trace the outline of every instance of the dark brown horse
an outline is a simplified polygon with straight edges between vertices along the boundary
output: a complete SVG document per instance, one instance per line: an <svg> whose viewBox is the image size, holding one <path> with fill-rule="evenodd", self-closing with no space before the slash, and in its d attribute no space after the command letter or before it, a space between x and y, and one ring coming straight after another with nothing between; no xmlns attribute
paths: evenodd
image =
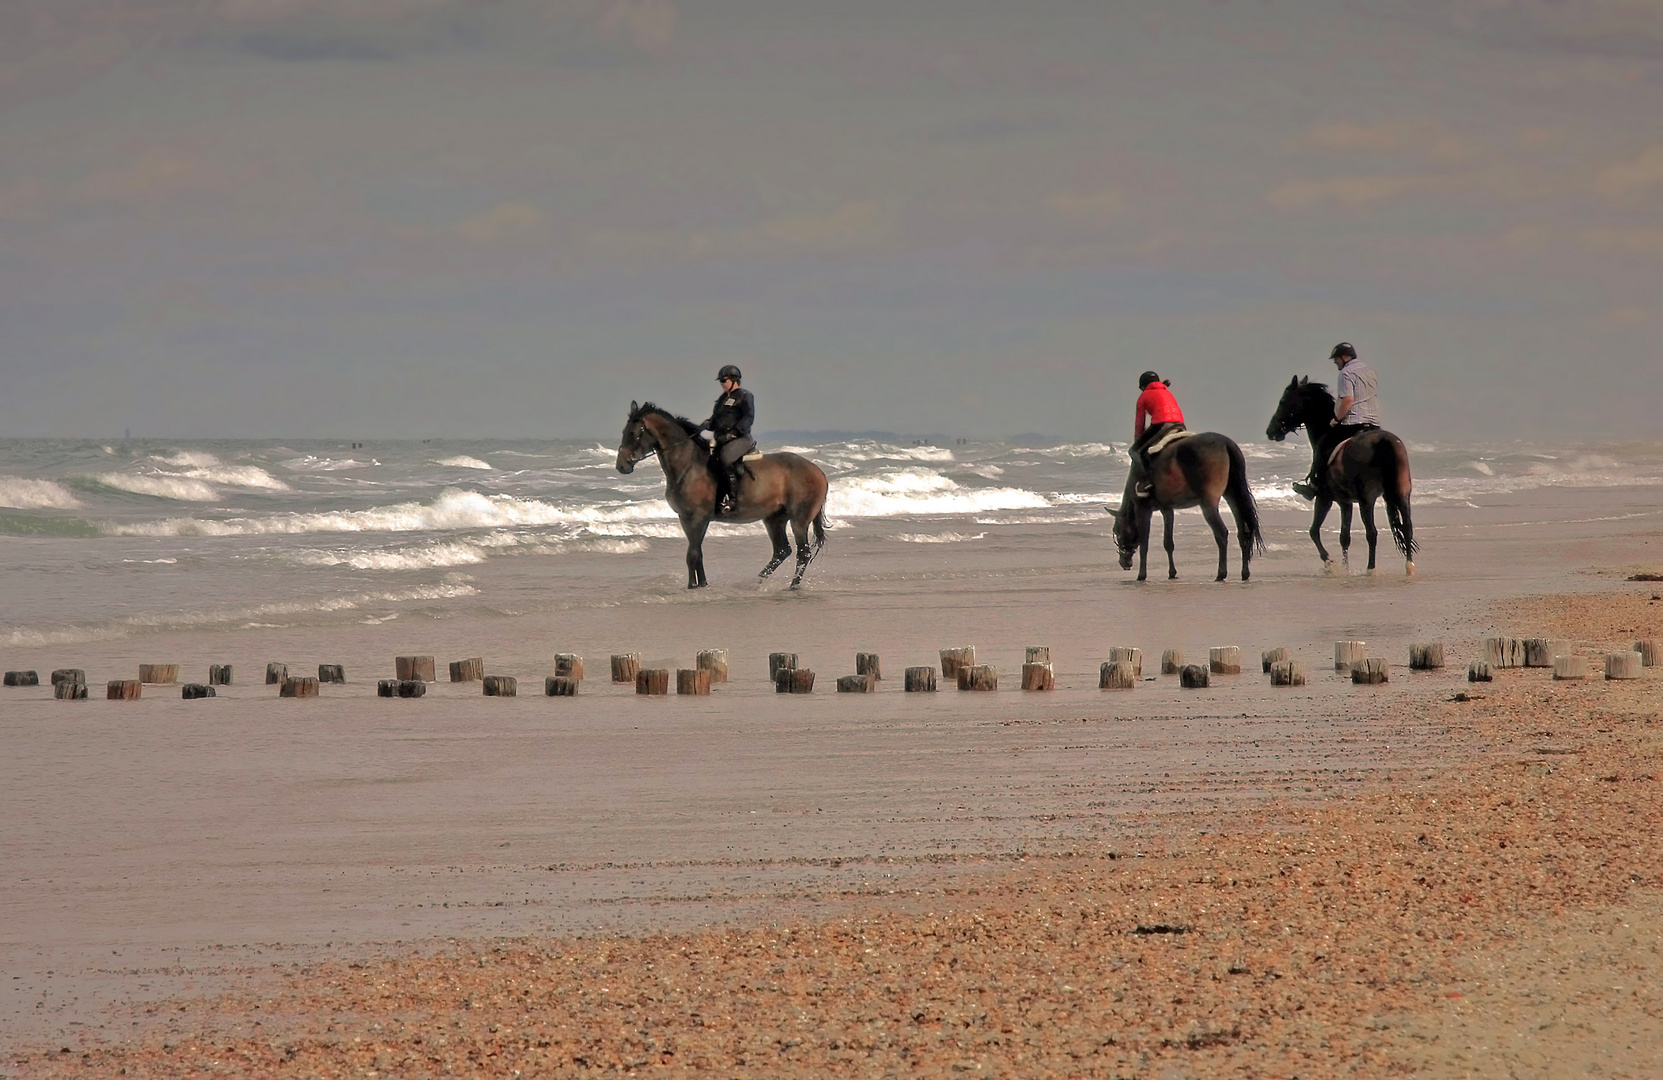
<svg viewBox="0 0 1663 1080"><path fill-rule="evenodd" d="M1377 529L1374 516L1375 499L1383 499L1394 542L1406 560L1406 575L1414 575L1414 557L1419 548L1414 538L1410 505L1412 486L1408 452L1401 439L1387 431L1374 428L1344 441L1328 463L1317 463L1319 471L1325 471L1326 487L1319 487L1310 534L1326 567L1334 564L1321 539L1321 527L1333 503L1338 500L1341 513L1340 545L1347 564L1353 502L1360 505L1369 550L1368 571L1376 570ZM1286 388L1265 433L1274 441L1281 441L1294 430L1304 425L1314 450L1334 424L1335 400L1325 385L1296 376Z"/></svg>
<svg viewBox="0 0 1663 1080"><path fill-rule="evenodd" d="M667 480L666 497L687 536L688 589L706 586L701 546L710 523L716 516L717 485L706 444L696 439L700 425L649 404L632 403L618 451L616 466L620 473L630 473L638 462L656 453ZM737 523L763 521L773 546L773 557L758 576L765 579L793 552L785 530L789 523L796 543L797 565L790 587L797 589L811 560L824 544L824 506L829 485L822 469L795 453L774 453L744 464L750 476L741 486L737 509L719 520ZM812 524L815 542L810 546L807 533Z"/></svg>
<svg viewBox="0 0 1663 1080"><path fill-rule="evenodd" d="M1146 580L1150 528L1153 511L1159 508L1164 520L1164 546L1169 558L1169 579L1177 577L1173 538L1174 510L1198 505L1216 539L1219 555L1216 581L1227 579L1228 532L1217 507L1221 497L1228 503L1235 519L1242 559L1241 579L1250 579L1250 560L1254 549L1264 550L1256 507L1247 479L1244 457L1237 443L1222 435L1206 431L1177 440L1165 447L1151 461L1148 476L1153 488L1152 498L1138 499L1133 496L1134 476L1129 474L1121 506L1108 508L1115 516L1114 534L1122 570L1130 569L1134 552L1139 556L1138 581Z"/></svg>

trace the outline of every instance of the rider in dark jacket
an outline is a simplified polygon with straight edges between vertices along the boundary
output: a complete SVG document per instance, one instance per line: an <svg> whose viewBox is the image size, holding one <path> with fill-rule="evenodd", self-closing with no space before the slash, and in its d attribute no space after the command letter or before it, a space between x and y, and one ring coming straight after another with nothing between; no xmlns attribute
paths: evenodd
<svg viewBox="0 0 1663 1080"><path fill-rule="evenodd" d="M742 376L739 368L731 364L722 366L717 377L723 388L723 393L716 401L710 418L701 425L701 430L708 430L713 433L715 445L714 454L721 463L719 476L725 487L719 493L717 513L731 513L736 509L743 457L757 448L751 434L755 413L754 395L740 386Z"/></svg>

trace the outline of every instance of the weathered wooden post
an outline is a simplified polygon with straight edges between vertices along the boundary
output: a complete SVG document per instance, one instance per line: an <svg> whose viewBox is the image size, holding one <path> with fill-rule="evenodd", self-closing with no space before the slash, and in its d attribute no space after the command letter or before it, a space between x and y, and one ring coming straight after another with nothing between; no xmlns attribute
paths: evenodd
<svg viewBox="0 0 1663 1080"><path fill-rule="evenodd" d="M1373 657L1366 657L1353 662L1351 669L1352 683L1360 685L1373 685L1382 684L1388 681L1388 666L1385 658Z"/></svg>
<svg viewBox="0 0 1663 1080"><path fill-rule="evenodd" d="M1193 664L1182 666L1179 672L1181 687L1186 689L1199 688L1206 688L1210 685L1209 667Z"/></svg>
<svg viewBox="0 0 1663 1080"><path fill-rule="evenodd" d="M321 684L345 684L344 666L337 664L319 664L317 680Z"/></svg>
<svg viewBox="0 0 1663 1080"><path fill-rule="evenodd" d="M913 666L905 669L905 692L936 692L936 669L932 666Z"/></svg>
<svg viewBox="0 0 1663 1080"><path fill-rule="evenodd" d="M1634 645L1634 650L1640 654L1642 666L1647 667L1657 666L1663 662L1663 640L1653 639L1637 640Z"/></svg>
<svg viewBox="0 0 1663 1080"><path fill-rule="evenodd" d="M485 675L481 681L482 685L483 696L508 697L517 697L517 680L514 676L496 675Z"/></svg>
<svg viewBox="0 0 1663 1080"><path fill-rule="evenodd" d="M1409 665L1412 670L1429 670L1440 669L1445 666L1444 646L1442 642L1411 644L1409 654Z"/></svg>
<svg viewBox="0 0 1663 1080"><path fill-rule="evenodd" d="M279 691L280 697L289 698L314 698L318 696L319 684L317 678L303 677L289 677L282 683Z"/></svg>
<svg viewBox="0 0 1663 1080"><path fill-rule="evenodd" d="M61 700L86 700L88 696L88 689L84 680L65 680L53 684L54 698Z"/></svg>
<svg viewBox="0 0 1663 1080"><path fill-rule="evenodd" d="M584 678L584 663L581 655L570 653L555 653L554 658L554 675L570 678L580 681Z"/></svg>
<svg viewBox="0 0 1663 1080"><path fill-rule="evenodd" d="M1121 647L1110 647L1108 659L1112 662L1125 662L1131 665L1134 678L1141 677L1143 668L1143 656L1140 648L1120 646Z"/></svg>
<svg viewBox="0 0 1663 1080"><path fill-rule="evenodd" d="M941 673L944 679L956 679L960 669L975 665L975 646L962 646L940 650Z"/></svg>
<svg viewBox="0 0 1663 1080"><path fill-rule="evenodd" d="M1236 646L1209 648L1209 668L1211 673L1220 674L1241 674L1240 649Z"/></svg>
<svg viewBox="0 0 1663 1080"><path fill-rule="evenodd" d="M858 673L853 675L840 676L836 681L836 690L840 693L871 693L876 691L876 676L870 673Z"/></svg>
<svg viewBox="0 0 1663 1080"><path fill-rule="evenodd" d="M1026 691L1049 691L1054 690L1054 671L1050 662L1029 662L1023 664L1022 673L1022 689Z"/></svg>
<svg viewBox="0 0 1663 1080"><path fill-rule="evenodd" d="M1263 673L1271 673L1273 664L1290 660L1289 650L1285 647L1276 647L1262 652L1262 667Z"/></svg>
<svg viewBox="0 0 1663 1080"><path fill-rule="evenodd" d="M548 676L545 680L545 696L576 696L579 688L579 680L561 676Z"/></svg>
<svg viewBox="0 0 1663 1080"><path fill-rule="evenodd" d="M481 681L484 676L484 662L482 657L472 657L450 662L449 667L449 676L452 683Z"/></svg>
<svg viewBox="0 0 1663 1080"><path fill-rule="evenodd" d="M286 663L268 662L266 668L265 685L280 685L288 676Z"/></svg>
<svg viewBox="0 0 1663 1080"><path fill-rule="evenodd" d="M1270 685L1285 687L1302 686L1306 684L1306 672L1304 662L1284 659L1273 661L1270 667Z"/></svg>
<svg viewBox="0 0 1663 1080"><path fill-rule="evenodd" d="M1482 659L1493 669L1519 667L1523 666L1523 643L1519 638L1493 637L1485 639Z"/></svg>
<svg viewBox="0 0 1663 1080"><path fill-rule="evenodd" d="M1642 674L1641 654L1634 651L1610 653L1606 658L1605 673L1606 680L1620 680L1639 679Z"/></svg>
<svg viewBox="0 0 1663 1080"><path fill-rule="evenodd" d="M1358 641L1335 641L1334 646L1334 668L1338 671L1349 671L1355 662L1366 657L1366 642Z"/></svg>
<svg viewBox="0 0 1663 1080"><path fill-rule="evenodd" d="M135 700L141 697L142 683L136 680L114 680L107 683L107 700Z"/></svg>
<svg viewBox="0 0 1663 1080"><path fill-rule="evenodd" d="M39 685L38 673L34 670L6 671L3 677L3 685L14 687L30 687Z"/></svg>
<svg viewBox="0 0 1663 1080"><path fill-rule="evenodd" d="M394 660L398 680L402 682L417 681L428 683L437 682L434 657L430 655L399 656Z"/></svg>
<svg viewBox="0 0 1663 1080"><path fill-rule="evenodd" d="M55 669L50 676L50 682L55 687L65 682L86 684L85 669Z"/></svg>
<svg viewBox="0 0 1663 1080"><path fill-rule="evenodd" d="M628 653L626 654L611 654L610 661L612 682L631 684L635 682L640 668L641 657L639 653Z"/></svg>
<svg viewBox="0 0 1663 1080"><path fill-rule="evenodd" d="M210 686L229 685L233 683L234 670L233 665L225 664L221 665L210 665L208 682Z"/></svg>
<svg viewBox="0 0 1663 1080"><path fill-rule="evenodd" d="M669 669L642 669L637 673L636 682L636 693L640 695L660 696L668 694L670 675Z"/></svg>
<svg viewBox="0 0 1663 1080"><path fill-rule="evenodd" d="M1137 675L1131 662L1123 660L1111 660L1102 663L1100 667L1100 689L1134 689Z"/></svg>
<svg viewBox="0 0 1663 1080"><path fill-rule="evenodd" d="M184 700L194 700L215 697L217 693L213 686L196 683L183 684L180 697Z"/></svg>
<svg viewBox="0 0 1663 1080"><path fill-rule="evenodd" d="M711 669L701 668L676 670L677 695L709 696L711 688Z"/></svg>
<svg viewBox="0 0 1663 1080"><path fill-rule="evenodd" d="M695 667L711 671L711 683L725 683L729 681L729 653L727 649L711 649L699 651L696 656Z"/></svg>
<svg viewBox="0 0 1663 1080"><path fill-rule="evenodd" d="M1161 674L1165 675L1180 674L1185 664L1184 653L1179 649L1167 649L1162 653Z"/></svg>
<svg viewBox="0 0 1663 1080"><path fill-rule="evenodd" d="M996 668L990 665L960 665L956 675L958 688L962 690L979 691L996 691L998 687L998 677Z"/></svg>
<svg viewBox="0 0 1663 1080"><path fill-rule="evenodd" d="M800 694L812 693L815 677L813 670L793 667L781 667L775 674L775 688L777 693Z"/></svg>
<svg viewBox="0 0 1663 1080"><path fill-rule="evenodd" d="M1553 679L1563 681L1586 680L1590 674L1590 667L1586 658L1577 655L1561 653L1553 658Z"/></svg>
<svg viewBox="0 0 1663 1080"><path fill-rule="evenodd" d="M1489 682L1493 681L1492 665L1486 661L1474 661L1469 665L1467 678L1469 682Z"/></svg>
<svg viewBox="0 0 1663 1080"><path fill-rule="evenodd" d="M1050 647L1046 646L1027 646L1025 650L1025 663L1042 663L1047 664L1051 663Z"/></svg>
<svg viewBox="0 0 1663 1080"><path fill-rule="evenodd" d="M1556 657L1569 654L1571 650L1570 642L1562 639L1540 638L1526 638L1524 642L1524 667L1553 667Z"/></svg>
<svg viewBox="0 0 1663 1080"><path fill-rule="evenodd" d="M788 652L774 652L769 654L769 678L777 683L779 672L784 670L796 669L798 662L798 654Z"/></svg>
<svg viewBox="0 0 1663 1080"><path fill-rule="evenodd" d="M855 671L857 675L870 675L874 681L882 680L880 654L867 652L857 652Z"/></svg>
<svg viewBox="0 0 1663 1080"><path fill-rule="evenodd" d="M177 682L179 664L139 664L139 681L146 684L157 685L170 685Z"/></svg>

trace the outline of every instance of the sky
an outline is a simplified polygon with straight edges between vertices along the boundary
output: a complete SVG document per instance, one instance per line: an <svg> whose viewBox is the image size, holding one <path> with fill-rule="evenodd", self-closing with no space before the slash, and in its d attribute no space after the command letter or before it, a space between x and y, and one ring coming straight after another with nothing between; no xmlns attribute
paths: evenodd
<svg viewBox="0 0 1663 1080"><path fill-rule="evenodd" d="M633 398L704 417L720 364L738 363L758 401L758 430L876 430L961 437L1128 438L1139 371L1169 377L1192 427L1259 439L1283 386L1296 374L1332 381L1331 345L1349 339L1379 373L1386 426L1417 442L1663 438L1663 2L1628 0L1095 0L6 0L0 7L0 436L615 438Z"/></svg>

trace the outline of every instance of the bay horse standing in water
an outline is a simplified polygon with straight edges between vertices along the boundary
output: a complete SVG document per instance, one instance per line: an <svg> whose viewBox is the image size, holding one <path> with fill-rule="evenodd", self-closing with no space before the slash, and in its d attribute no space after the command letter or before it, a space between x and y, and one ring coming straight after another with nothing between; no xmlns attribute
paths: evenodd
<svg viewBox="0 0 1663 1080"><path fill-rule="evenodd" d="M696 437L700 425L647 403L632 403L617 454L616 469L628 475L639 461L656 454L667 479L666 497L687 538L688 589L701 588L707 585L701 547L711 520L716 519L717 485L708 450ZM792 453L773 453L744 463L750 478L741 485L734 512L721 516L720 521L738 523L763 522L773 546L773 557L758 576L765 580L793 551L785 531L789 523L796 543L796 570L789 588L798 589L811 560L824 544L824 507L829 484L823 471L807 459ZM815 534L812 547L807 539L810 526Z"/></svg>
<svg viewBox="0 0 1663 1080"><path fill-rule="evenodd" d="M1120 507L1109 507L1115 518L1114 533L1122 570L1130 570L1134 552L1139 558L1138 581L1146 580L1151 521L1154 510L1159 509L1164 519L1164 546L1169 560L1169 579L1177 578L1173 538L1174 510L1198 505L1215 536L1219 554L1216 581L1227 578L1228 532L1217 507L1221 497L1228 503L1235 519L1242 559L1241 580L1249 580L1252 551L1263 547L1255 502L1246 477L1245 459L1237 443L1218 433L1204 432L1175 439L1152 458L1146 478L1152 485L1153 496L1141 500L1134 496L1135 471L1128 478Z"/></svg>
<svg viewBox="0 0 1663 1080"><path fill-rule="evenodd" d="M1377 529L1373 512L1376 499L1383 499L1394 543L1406 560L1406 575L1414 575L1414 557L1419 548L1414 538L1410 505L1412 486L1408 450L1397 436L1380 428L1362 432L1340 444L1328 462L1317 462L1317 475L1324 480L1316 497L1310 535L1326 567L1334 563L1321 540L1321 527L1334 501L1340 502L1342 558L1348 563L1353 502L1359 504L1369 549L1368 571L1376 570ZM1272 441L1281 441L1295 429L1304 426L1314 450L1335 422L1335 400L1325 385L1296 376L1285 390L1265 433Z"/></svg>

